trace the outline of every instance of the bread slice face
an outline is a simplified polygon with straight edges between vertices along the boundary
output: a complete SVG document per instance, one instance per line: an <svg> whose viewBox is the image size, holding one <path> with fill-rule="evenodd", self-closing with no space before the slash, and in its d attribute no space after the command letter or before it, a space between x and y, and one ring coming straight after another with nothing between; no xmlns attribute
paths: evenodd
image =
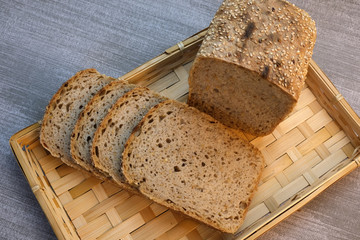
<svg viewBox="0 0 360 240"><path fill-rule="evenodd" d="M199 57L195 62L190 77L191 81L197 81L190 84L190 95L188 104L210 115L225 125L229 126L236 129L240 129L245 132L257 136L262 136L271 133L276 127L292 110L298 101L277 85L271 82L254 72L232 63L214 58L205 58Z"/></svg>
<svg viewBox="0 0 360 240"><path fill-rule="evenodd" d="M211 117L194 108L172 100L168 100L157 105L147 114L130 136L123 153L123 169L124 175L129 183L137 187L144 195L157 202L168 207L186 214L224 232L233 233L238 230L243 221L252 197L256 189L264 163L261 153L248 142L242 139L239 132L223 125Z"/></svg>
<svg viewBox="0 0 360 240"><path fill-rule="evenodd" d="M57 92L52 98L46 109L41 126L40 137L40 141L43 147L49 151L51 155L61 158L63 162L70 166L78 169L82 169L72 158L70 152L70 147L71 135L75 125L81 112L93 96L103 87L116 79L100 74L96 69L87 69L77 73L62 85Z"/></svg>
<svg viewBox="0 0 360 240"><path fill-rule="evenodd" d="M72 157L76 162L78 164L87 170L91 172L97 173L97 175L105 175L96 168L95 168L91 159L91 147L95 132L102 121L111 108L119 98L137 86L123 81L113 81L101 89L88 103L80 115L74 128L71 138L71 153Z"/></svg>
<svg viewBox="0 0 360 240"><path fill-rule="evenodd" d="M189 104L209 114L226 125L257 136L267 135L291 112L297 101L304 84L316 39L316 30L315 23L305 11L284 0L249 1L241 0L225 0L215 15L205 36L189 75Z"/></svg>
<svg viewBox="0 0 360 240"><path fill-rule="evenodd" d="M101 123L94 136L92 147L92 160L95 167L105 172L114 179L117 184L126 189L130 189L124 178L121 167L122 159L122 154L125 144L133 130L151 108L166 99L158 94L144 87L137 87L127 93L116 102Z"/></svg>

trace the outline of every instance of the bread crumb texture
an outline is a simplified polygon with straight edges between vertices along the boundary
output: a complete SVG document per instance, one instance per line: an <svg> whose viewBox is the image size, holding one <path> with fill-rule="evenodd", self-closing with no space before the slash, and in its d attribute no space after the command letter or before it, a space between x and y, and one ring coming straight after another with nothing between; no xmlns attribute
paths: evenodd
<svg viewBox="0 0 360 240"><path fill-rule="evenodd" d="M247 142L241 138L238 132L223 125L211 117L189 106L172 100L168 100L155 106L144 118L129 138L123 156L123 169L126 179L140 190L143 194L157 202L176 210L182 212L225 232L233 233L240 227L259 179L263 166L263 158L260 152Z"/></svg>
<svg viewBox="0 0 360 240"><path fill-rule="evenodd" d="M109 110L119 98L129 91L136 87L136 85L130 84L124 81L114 81L102 88L89 102L81 113L78 119L71 137L71 154L74 160L80 165L86 169L92 172L101 172L95 168L92 162L91 157L91 148L95 132L103 119L108 114Z"/></svg>

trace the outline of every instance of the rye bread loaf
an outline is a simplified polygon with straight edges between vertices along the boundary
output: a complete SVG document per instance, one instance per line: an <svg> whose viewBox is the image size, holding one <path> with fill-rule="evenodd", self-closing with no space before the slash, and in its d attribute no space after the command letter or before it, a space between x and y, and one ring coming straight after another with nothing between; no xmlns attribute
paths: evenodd
<svg viewBox="0 0 360 240"><path fill-rule="evenodd" d="M122 154L126 141L135 127L152 107L167 99L144 87L137 87L127 93L116 102L103 120L95 133L92 148L92 160L95 167L105 172L114 179L117 184L126 189L131 190L123 177L121 166L122 160Z"/></svg>
<svg viewBox="0 0 360 240"><path fill-rule="evenodd" d="M102 175L101 171L94 167L91 157L91 147L95 132L103 119L116 101L126 93L136 87L136 85L130 84L124 81L114 81L101 89L90 101L85 107L78 119L73 131L71 138L71 154L73 159L82 167L91 172L95 172Z"/></svg>
<svg viewBox="0 0 360 240"><path fill-rule="evenodd" d="M130 136L123 153L123 171L127 181L137 187L144 195L157 202L178 211L182 212L211 226L225 232L234 233L242 223L253 194L256 189L263 166L263 158L260 152L249 143L242 139L239 132L223 125L211 117L194 108L172 100L168 100L157 105L147 114Z"/></svg>
<svg viewBox="0 0 360 240"><path fill-rule="evenodd" d="M86 105L89 100L104 86L115 80L115 79L101 74L94 69L87 69L77 73L62 85L57 92L52 98L46 109L43 119L40 134L40 141L43 147L49 151L51 155L61 158L63 162L70 166L78 169L82 169L72 158L70 152L70 147L71 135L80 113Z"/></svg>
<svg viewBox="0 0 360 240"><path fill-rule="evenodd" d="M237 0L225 0L212 21L194 62L189 77L189 95L188 104L212 116L226 125L257 136L269 134L292 110L296 103L304 83L316 38L316 32L315 23L307 13L289 2L282 0L265 0L259 1Z"/></svg>

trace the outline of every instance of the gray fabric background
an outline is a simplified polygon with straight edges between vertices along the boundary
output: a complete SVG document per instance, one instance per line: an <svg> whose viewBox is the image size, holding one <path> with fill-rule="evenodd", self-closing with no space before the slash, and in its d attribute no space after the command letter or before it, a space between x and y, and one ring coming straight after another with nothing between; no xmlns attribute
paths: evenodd
<svg viewBox="0 0 360 240"><path fill-rule="evenodd" d="M68 0L60 1L0 0L0 168L0 239L52 239L56 238L19 167L8 145L9 138L16 132L41 119L46 105L61 84L76 72L84 68L95 67L102 73L115 77L120 76L163 52L167 48L204 28L208 25L221 2L220 0L170 0L134 1L130 0L82 1ZM359 115L360 112L360 2L356 0L327 1L323 0L292 0L290 1L307 10L317 23L318 38L313 57ZM360 227L360 171L356 170L348 176L332 186L310 203L264 235L259 239L360 239L359 231Z"/></svg>

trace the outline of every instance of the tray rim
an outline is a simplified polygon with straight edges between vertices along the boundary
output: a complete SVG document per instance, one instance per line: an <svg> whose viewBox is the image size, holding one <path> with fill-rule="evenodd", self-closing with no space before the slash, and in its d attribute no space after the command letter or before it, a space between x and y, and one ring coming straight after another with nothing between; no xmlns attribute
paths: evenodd
<svg viewBox="0 0 360 240"><path fill-rule="evenodd" d="M351 160L330 177L320 184L318 185L307 194L298 199L271 219L262 227L256 231L250 232L245 234L244 238L249 239L255 239L273 227L287 217L302 207L327 188L360 166L360 152L355 152ZM40 123L37 122L17 132L10 138L9 143L16 159L34 194L46 216L58 239L66 239L66 235L62 232L60 225L56 219L57 215L53 215L47 202L48 200L44 191L40 188L36 178L30 173L30 169L27 169L22 148L17 141L17 140L40 127ZM184 54L184 47L193 47L200 44L207 29L205 29L191 37L169 48L163 53L120 77L118 78L121 79L128 80L142 74L155 65L167 58ZM343 110L358 129L360 129L360 121L358 116L348 103L341 95L332 82L327 77L313 60L311 60L309 70L314 72L328 90L335 96L341 110ZM331 116L336 120L339 120L335 116Z"/></svg>

